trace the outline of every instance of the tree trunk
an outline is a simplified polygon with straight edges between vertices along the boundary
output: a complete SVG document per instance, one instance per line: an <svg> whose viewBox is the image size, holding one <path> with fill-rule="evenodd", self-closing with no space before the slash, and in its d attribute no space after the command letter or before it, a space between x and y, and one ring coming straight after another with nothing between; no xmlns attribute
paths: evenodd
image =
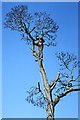
<svg viewBox="0 0 80 120"><path fill-rule="evenodd" d="M51 119L51 120L54 120L54 107L53 107L52 92L50 88L50 85L49 86L48 79L47 79L47 76L44 68L42 59L40 59L35 50L35 46L34 46L34 43L32 44L32 52L34 57L35 56L36 59L37 59L39 65L40 73L41 73L43 80L43 85L44 85L44 92L45 92L45 96L46 96L46 105L48 106L46 107L47 119ZM33 41L34 42L34 41Z"/></svg>
<svg viewBox="0 0 80 120"><path fill-rule="evenodd" d="M43 66L42 60L38 60L40 70L43 80L44 90L46 98L46 100L47 108L46 106L47 119L50 119L51 117L51 120L54 120L54 110L53 106L52 93L50 89L50 88L47 77L45 70Z"/></svg>

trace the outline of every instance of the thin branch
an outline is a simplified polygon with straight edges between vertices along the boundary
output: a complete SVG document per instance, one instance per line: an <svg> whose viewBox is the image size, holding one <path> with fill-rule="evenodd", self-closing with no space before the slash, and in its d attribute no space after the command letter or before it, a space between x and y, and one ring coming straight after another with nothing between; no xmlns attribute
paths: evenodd
<svg viewBox="0 0 80 120"><path fill-rule="evenodd" d="M40 88L35 87L31 87L30 90L27 91L27 94L26 101L33 104L34 106L38 106L44 108L46 107L46 99L42 91L40 90L38 89Z"/></svg>
<svg viewBox="0 0 80 120"><path fill-rule="evenodd" d="M30 32L31 34L32 30L33 32L36 27L33 27L30 31L29 34Z"/></svg>
<svg viewBox="0 0 80 120"><path fill-rule="evenodd" d="M68 81L70 82L80 82L78 79L79 79L80 75L78 75L75 79ZM77 80L78 80L79 81L77 81Z"/></svg>
<svg viewBox="0 0 80 120"><path fill-rule="evenodd" d="M34 41L35 41L35 40L30 33L32 32L30 31L28 31L28 30L25 23L23 21L25 33L28 35L29 35L30 39ZM33 31L33 30L32 29L32 31Z"/></svg>
<svg viewBox="0 0 80 120"><path fill-rule="evenodd" d="M66 88L63 86L59 88L55 91L58 93L61 92L59 91Z"/></svg>

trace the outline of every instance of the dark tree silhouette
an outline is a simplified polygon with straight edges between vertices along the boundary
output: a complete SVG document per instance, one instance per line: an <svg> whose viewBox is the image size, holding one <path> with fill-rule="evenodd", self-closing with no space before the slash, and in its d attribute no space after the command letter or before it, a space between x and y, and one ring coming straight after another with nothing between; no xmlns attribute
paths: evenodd
<svg viewBox="0 0 80 120"><path fill-rule="evenodd" d="M36 87L31 87L29 91L27 91L28 96L27 96L26 100L34 105L42 107L46 109L47 117L48 118L52 118L50 119L54 120L54 111L56 104L58 104L63 97L70 93L74 91L79 91L80 89L80 83L79 76L80 78L80 73L78 73L75 77L75 72L74 72L77 67L80 66L76 56L72 54L67 52L67 53L62 52L60 53L56 53L56 55L59 61L61 68L59 73L58 71L56 78L50 84L45 70L45 69L43 65L44 58L43 52L44 46L55 46L56 44L55 40L57 36L56 33L59 27L50 16L50 15L45 12L37 12L33 14L29 13L28 11L28 7L24 5L18 5L11 9L11 11L6 14L5 18L5 22L4 24L6 28L10 28L11 30L15 30L20 32L22 39L25 40L28 45L30 45L32 54L36 59L35 61L38 63L40 72L42 76L43 80L43 82L44 94L42 90L41 89L39 80ZM55 96L54 100L53 97L53 96Z"/></svg>

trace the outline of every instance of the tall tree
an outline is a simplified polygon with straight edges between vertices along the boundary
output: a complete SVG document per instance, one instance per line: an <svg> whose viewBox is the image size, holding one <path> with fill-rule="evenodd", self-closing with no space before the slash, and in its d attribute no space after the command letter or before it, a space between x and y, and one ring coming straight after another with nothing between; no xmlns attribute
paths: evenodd
<svg viewBox="0 0 80 120"><path fill-rule="evenodd" d="M56 44L55 40L57 36L56 33L59 27L50 16L50 15L45 12L37 12L33 14L29 13L28 11L28 7L24 5L18 5L11 9L11 11L6 14L5 18L5 22L4 24L6 28L10 28L11 30L15 30L20 32L22 39L25 40L28 45L30 45L32 54L35 58L35 62L37 62L38 63L40 72L42 76L44 92L42 91L40 86L40 82L38 81L37 87L32 87L28 92L27 90L28 95L26 99L27 101L33 103L31 104L46 108L47 118L52 118L50 119L54 120L54 110L56 105L60 102L61 98L74 91L79 91L80 89L80 81L79 79L80 73L79 73L75 76L74 70L79 66L80 66L76 56L68 52L66 53L62 52L60 53L56 53L56 55L60 63L61 69L57 74L56 78L50 84L43 64L44 62L44 56L43 52L44 46L50 47L51 46L56 46ZM53 95L55 95L55 97L53 100ZM33 96L37 96L36 98Z"/></svg>

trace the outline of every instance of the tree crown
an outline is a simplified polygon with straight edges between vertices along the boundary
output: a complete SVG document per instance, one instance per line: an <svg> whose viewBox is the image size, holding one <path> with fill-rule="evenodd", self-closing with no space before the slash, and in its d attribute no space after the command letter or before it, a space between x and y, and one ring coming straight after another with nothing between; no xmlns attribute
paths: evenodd
<svg viewBox="0 0 80 120"><path fill-rule="evenodd" d="M23 40L24 40L28 43L31 44L33 39L35 42L36 40L36 36L43 37L41 38L45 39L45 45L50 46L52 45L53 46L57 44L53 41L55 40L57 36L56 33L59 27L50 16L50 15L45 12L37 12L33 14L29 13L28 11L28 7L24 5L18 5L11 9L11 11L7 13L5 19L5 24L4 22L5 27L9 28L13 30L16 30L20 32Z"/></svg>

